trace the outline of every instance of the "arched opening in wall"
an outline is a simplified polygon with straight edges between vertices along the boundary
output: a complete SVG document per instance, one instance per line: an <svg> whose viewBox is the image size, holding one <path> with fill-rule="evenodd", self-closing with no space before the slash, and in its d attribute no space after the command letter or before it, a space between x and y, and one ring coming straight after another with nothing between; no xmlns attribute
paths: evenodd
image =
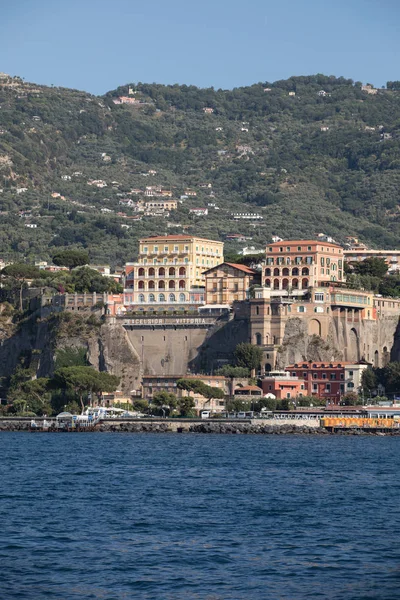
<svg viewBox="0 0 400 600"><path fill-rule="evenodd" d="M317 319L311 319L309 323L309 335L316 335L320 337L321 337L321 324L319 320Z"/></svg>
<svg viewBox="0 0 400 600"><path fill-rule="evenodd" d="M155 298L154 294L150 293L152 294L149 294L149 302L155 302Z"/></svg>
<svg viewBox="0 0 400 600"><path fill-rule="evenodd" d="M256 339L256 343L257 345L261 345L262 343L262 337L260 333L256 333L255 337Z"/></svg>
<svg viewBox="0 0 400 600"><path fill-rule="evenodd" d="M170 295L169 293L169 302L175 302L175 294L171 293Z"/></svg>
<svg viewBox="0 0 400 600"><path fill-rule="evenodd" d="M159 296L159 302L165 302L165 295L162 293L160 293Z"/></svg>
<svg viewBox="0 0 400 600"><path fill-rule="evenodd" d="M308 276L309 274L309 269L307 267L303 267L305 268L302 268L302 276Z"/></svg>
<svg viewBox="0 0 400 600"><path fill-rule="evenodd" d="M292 276L296 276L296 278L299 274L299 269L296 267L292 269Z"/></svg>
<svg viewBox="0 0 400 600"><path fill-rule="evenodd" d="M298 289L299 287L299 280L297 279L293 279L292 282L292 288L294 289Z"/></svg>
<svg viewBox="0 0 400 600"><path fill-rule="evenodd" d="M382 366L385 367L390 361L390 352L389 354L388 349L385 345L383 348L382 355Z"/></svg>
<svg viewBox="0 0 400 600"><path fill-rule="evenodd" d="M347 360L352 361L356 361L360 360L359 341L357 332L355 328L352 328L349 333L348 341L348 345Z"/></svg>
<svg viewBox="0 0 400 600"><path fill-rule="evenodd" d="M181 302L185 302L186 298L184 293L180 293L179 296L179 301Z"/></svg>
<svg viewBox="0 0 400 600"><path fill-rule="evenodd" d="M159 268L159 272L158 270L159 277L164 277L165 275L165 269L166 268L163 267Z"/></svg>
<svg viewBox="0 0 400 600"><path fill-rule="evenodd" d="M265 276L269 277L270 275L271 277L271 270L270 268L266 268L265 271Z"/></svg>
<svg viewBox="0 0 400 600"><path fill-rule="evenodd" d="M162 280L161 279L158 283L158 289L165 289L165 282Z"/></svg>
<svg viewBox="0 0 400 600"><path fill-rule="evenodd" d="M186 274L186 269L184 267L180 267L179 270L179 276L185 276Z"/></svg>
<svg viewBox="0 0 400 600"><path fill-rule="evenodd" d="M145 286L144 281L139 281L138 284L138 289L140 290L144 290L145 288Z"/></svg>
<svg viewBox="0 0 400 600"><path fill-rule="evenodd" d="M149 267L149 273L148 271L149 276L154 277L155 275L155 269L151 267L150 269Z"/></svg>
<svg viewBox="0 0 400 600"><path fill-rule="evenodd" d="M289 280L285 278L285 279L282 280L282 289L287 290L289 286Z"/></svg>
<svg viewBox="0 0 400 600"><path fill-rule="evenodd" d="M155 282L152 280L151 279L148 283L148 287L149 291L151 288L151 290L155 289Z"/></svg>
<svg viewBox="0 0 400 600"><path fill-rule="evenodd" d="M269 343L269 336L270 335L266 334L266 345L270 344Z"/></svg>
<svg viewBox="0 0 400 600"><path fill-rule="evenodd" d="M139 294L139 302L142 303L145 301L145 297L144 294Z"/></svg>
<svg viewBox="0 0 400 600"><path fill-rule="evenodd" d="M272 369L271 365L270 363L266 363L265 366L265 373L269 373Z"/></svg>
<svg viewBox="0 0 400 600"><path fill-rule="evenodd" d="M271 287L271 283L270 279L266 279L265 282L265 287L271 288L269 287Z"/></svg>
<svg viewBox="0 0 400 600"><path fill-rule="evenodd" d="M279 276L280 274L280 270L277 268L275 268L274 271L274 276Z"/></svg>
<svg viewBox="0 0 400 600"><path fill-rule="evenodd" d="M276 279L275 278L273 286L274 290L279 290L279 281L280 280Z"/></svg>
<svg viewBox="0 0 400 600"><path fill-rule="evenodd" d="M185 282L184 280L180 280L179 283L179 289L181 290L185 290Z"/></svg>
<svg viewBox="0 0 400 600"><path fill-rule="evenodd" d="M289 277L289 269L287 268L283 268L282 273L282 275L287 277L288 275Z"/></svg>
<svg viewBox="0 0 400 600"><path fill-rule="evenodd" d="M309 287L309 283L308 279L302 279L302 289L307 289Z"/></svg>
<svg viewBox="0 0 400 600"><path fill-rule="evenodd" d="M175 289L175 281L171 280L169 282L169 289Z"/></svg>
<svg viewBox="0 0 400 600"><path fill-rule="evenodd" d="M377 349L374 354L374 367L377 368L379 367L379 353Z"/></svg>
<svg viewBox="0 0 400 600"><path fill-rule="evenodd" d="M169 276L175 276L175 268L171 267L169 269Z"/></svg>
<svg viewBox="0 0 400 600"><path fill-rule="evenodd" d="M145 272L144 268L139 268L138 275L139 277L143 277L145 276Z"/></svg>

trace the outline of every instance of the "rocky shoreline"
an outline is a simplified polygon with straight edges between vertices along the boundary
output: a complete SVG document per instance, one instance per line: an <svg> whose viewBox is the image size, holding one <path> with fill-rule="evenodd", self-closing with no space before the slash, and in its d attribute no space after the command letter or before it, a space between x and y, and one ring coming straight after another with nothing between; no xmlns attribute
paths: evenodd
<svg viewBox="0 0 400 600"><path fill-rule="evenodd" d="M127 423L103 422L92 428L83 428L72 432L78 432L141 433L169 433L222 434L238 434L285 435L289 434L300 435L388 435L395 436L400 435L400 430L381 432L354 429L342 430L332 433L323 428L314 426L285 424L279 425L270 425L250 423L219 422L215 423L208 422L200 423L173 423L173 428L170 421L165 423L133 422ZM24 432L31 431L30 422L12 421L0 421L0 432ZM46 432L63 432L63 430L58 430L54 427L50 427ZM41 428L34 431L41 432Z"/></svg>

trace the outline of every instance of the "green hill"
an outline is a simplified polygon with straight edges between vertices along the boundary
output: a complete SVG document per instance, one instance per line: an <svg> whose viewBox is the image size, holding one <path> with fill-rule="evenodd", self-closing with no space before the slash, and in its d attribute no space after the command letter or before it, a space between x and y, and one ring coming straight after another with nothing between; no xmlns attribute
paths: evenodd
<svg viewBox="0 0 400 600"><path fill-rule="evenodd" d="M400 247L400 92L396 83L373 94L361 90L361 82L319 75L285 80L229 90L200 89L193 86L138 84L125 85L101 97L70 89L39 86L0 74L0 212L1 259L48 259L59 246L87 247L92 261L119 264L135 259L139 236L186 231L223 240L228 233L239 233L252 238L251 245L263 247L274 233L284 238L313 237L321 231L340 241L352 234L374 247ZM129 194L130 190L160 185L179 199L189 187L197 193L183 200L169 218L145 217L140 221L128 220L117 212L132 216L132 208L119 205L121 198L143 199L145 194ZM232 213L257 213L264 218L258 222L233 221ZM188 213L192 207L208 207L208 215L200 218ZM114 104L119 95L137 99L136 104ZM102 179L107 185L101 189L87 182ZM234 250L236 245L228 243L227 250Z"/></svg>

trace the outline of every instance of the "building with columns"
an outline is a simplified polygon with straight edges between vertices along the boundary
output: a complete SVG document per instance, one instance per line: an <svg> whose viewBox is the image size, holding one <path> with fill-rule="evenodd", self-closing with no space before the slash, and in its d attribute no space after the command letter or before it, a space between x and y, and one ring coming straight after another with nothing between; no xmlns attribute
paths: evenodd
<svg viewBox="0 0 400 600"><path fill-rule="evenodd" d="M139 254L137 263L128 263L131 284L130 295L133 304L143 305L198 304L204 303L204 288L205 284L204 271L223 262L223 242L216 241L189 235L167 235L142 238L139 242Z"/></svg>
<svg viewBox="0 0 400 600"><path fill-rule="evenodd" d="M296 240L294 241L280 241L269 244L266 248L266 264L264 269L263 286L273 290L292 290L301 293L310 287L327 285L331 282L344 282L343 258L343 248L337 244L313 240Z"/></svg>

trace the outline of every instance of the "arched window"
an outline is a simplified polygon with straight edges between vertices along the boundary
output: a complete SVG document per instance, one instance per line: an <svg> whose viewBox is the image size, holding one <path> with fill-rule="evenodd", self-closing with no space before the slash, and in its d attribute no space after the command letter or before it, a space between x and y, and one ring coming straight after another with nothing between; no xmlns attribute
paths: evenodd
<svg viewBox="0 0 400 600"><path fill-rule="evenodd" d="M294 289L298 289L299 285L299 283L298 279L293 279L292 282L292 288Z"/></svg>
<svg viewBox="0 0 400 600"><path fill-rule="evenodd" d="M184 280L180 280L179 283L179 288L180 290L184 290L185 288L185 282Z"/></svg>
<svg viewBox="0 0 400 600"><path fill-rule="evenodd" d="M282 289L287 290L289 286L289 280L285 278L285 279L282 280Z"/></svg>
<svg viewBox="0 0 400 600"><path fill-rule="evenodd" d="M165 295L162 293L160 293L159 296L159 302L165 302Z"/></svg>
<svg viewBox="0 0 400 600"><path fill-rule="evenodd" d="M299 274L299 269L296 267L292 269L292 276L298 276Z"/></svg>
<svg viewBox="0 0 400 600"><path fill-rule="evenodd" d="M306 279L302 279L302 289L307 289L309 287L309 283L308 279L304 278Z"/></svg>
<svg viewBox="0 0 400 600"><path fill-rule="evenodd" d="M144 294L139 294L139 302L142 303L145 301L145 297Z"/></svg>
<svg viewBox="0 0 400 600"><path fill-rule="evenodd" d="M269 277L270 275L271 277L271 270L270 268L266 268L265 271L265 276Z"/></svg>
<svg viewBox="0 0 400 600"><path fill-rule="evenodd" d="M261 345L262 343L262 337L260 333L256 333L256 343L257 345Z"/></svg>
<svg viewBox="0 0 400 600"><path fill-rule="evenodd" d="M148 283L148 287L149 291L151 289L155 289L155 282L152 280L151 279Z"/></svg>
<svg viewBox="0 0 400 600"><path fill-rule="evenodd" d="M186 298L184 293L180 293L179 296L179 301L181 302L185 302Z"/></svg>
<svg viewBox="0 0 400 600"><path fill-rule="evenodd" d="M155 302L155 298L154 294L150 293L152 294L149 294L149 302Z"/></svg>
<svg viewBox="0 0 400 600"><path fill-rule="evenodd" d="M155 269L153 267L149 268L149 270L148 275L154 277L155 275Z"/></svg>
<svg viewBox="0 0 400 600"><path fill-rule="evenodd" d="M162 268L159 268L158 275L159 273L159 277L164 277L165 275L165 271L164 267L160 267Z"/></svg>
<svg viewBox="0 0 400 600"><path fill-rule="evenodd" d="M279 281L278 279L274 279L273 287L275 290L279 290Z"/></svg>
<svg viewBox="0 0 400 600"><path fill-rule="evenodd" d="M277 268L275 268L274 271L274 276L279 276L280 274L280 270Z"/></svg>
<svg viewBox="0 0 400 600"><path fill-rule="evenodd" d="M139 281L138 284L138 289L140 290L144 290L145 288L145 286L144 281Z"/></svg>
<svg viewBox="0 0 400 600"><path fill-rule="evenodd" d="M175 302L175 294L171 293L169 295L169 302Z"/></svg>
<svg viewBox="0 0 400 600"><path fill-rule="evenodd" d="M175 289L175 281L171 280L169 282L169 289Z"/></svg>
<svg viewBox="0 0 400 600"><path fill-rule="evenodd" d="M282 273L283 276L289 276L289 269L287 268L283 268Z"/></svg>
<svg viewBox="0 0 400 600"><path fill-rule="evenodd" d="M265 282L265 286L269 288L271 287L271 281L270 279L266 279Z"/></svg>
<svg viewBox="0 0 400 600"><path fill-rule="evenodd" d="M174 267L170 267L169 270L169 276L175 276L175 269Z"/></svg>
<svg viewBox="0 0 400 600"><path fill-rule="evenodd" d="M309 274L309 269L307 267L303 267L305 268L302 268L302 276L308 276Z"/></svg>
<svg viewBox="0 0 400 600"><path fill-rule="evenodd" d="M186 269L184 267L180 267L179 272L179 276L185 276L186 274Z"/></svg>
<svg viewBox="0 0 400 600"><path fill-rule="evenodd" d="M140 277L144 277L145 275L145 269L143 268L139 268L138 275Z"/></svg>
<svg viewBox="0 0 400 600"><path fill-rule="evenodd" d="M165 289L165 281L161 280L158 283L158 289Z"/></svg>

